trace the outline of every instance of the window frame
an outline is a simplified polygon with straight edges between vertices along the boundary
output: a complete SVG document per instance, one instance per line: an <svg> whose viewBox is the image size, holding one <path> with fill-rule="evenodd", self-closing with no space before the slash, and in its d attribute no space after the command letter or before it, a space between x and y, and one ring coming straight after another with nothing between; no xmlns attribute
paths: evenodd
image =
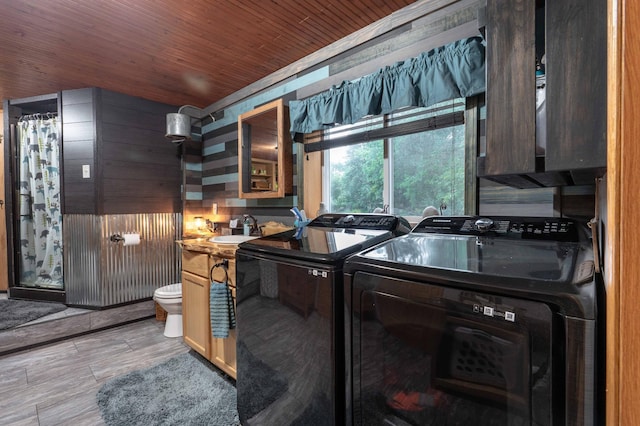
<svg viewBox="0 0 640 426"><path fill-rule="evenodd" d="M483 96L475 96L464 99L464 114L465 162L465 182L464 215L476 215L478 210L478 184L476 163L478 154L479 134L481 111L484 105ZM384 205L393 206L393 200L393 176L391 163L393 159L393 153L389 137L374 140L383 140L383 173L384 177L383 200ZM331 193L330 195L329 149L323 149L321 153L321 200L324 200L325 206L330 209ZM420 222L421 216L403 216L413 223ZM383 126L387 124L387 116L382 116ZM310 139L318 143L318 134Z"/></svg>

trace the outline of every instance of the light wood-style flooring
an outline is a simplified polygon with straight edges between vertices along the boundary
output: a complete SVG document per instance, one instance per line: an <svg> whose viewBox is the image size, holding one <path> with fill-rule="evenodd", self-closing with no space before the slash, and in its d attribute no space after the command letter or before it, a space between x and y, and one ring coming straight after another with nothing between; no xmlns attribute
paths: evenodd
<svg viewBox="0 0 640 426"><path fill-rule="evenodd" d="M0 356L40 345L46 344L112 327L147 318L154 316L156 312L154 301L149 298L121 306L97 310L68 307L64 310L9 329L0 329ZM0 300L8 298L6 293L0 293Z"/></svg>
<svg viewBox="0 0 640 426"><path fill-rule="evenodd" d="M0 356L0 425L64 425L85 426L104 425L96 401L96 393L107 380L135 370L150 367L176 355L190 350L180 338L166 338L163 334L164 323L152 318L77 337L25 351Z"/></svg>

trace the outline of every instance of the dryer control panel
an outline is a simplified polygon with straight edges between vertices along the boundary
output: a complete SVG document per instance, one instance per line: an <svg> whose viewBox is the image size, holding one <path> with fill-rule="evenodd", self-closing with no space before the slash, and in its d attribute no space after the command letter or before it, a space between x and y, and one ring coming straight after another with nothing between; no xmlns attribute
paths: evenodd
<svg viewBox="0 0 640 426"><path fill-rule="evenodd" d="M578 242L580 238L576 222L572 219L549 217L514 217L494 216L490 217L474 216L453 216L449 217L437 216L432 216L424 219L416 226L412 232L417 233L439 233L448 234L471 235L521 239L562 241L569 242Z"/></svg>

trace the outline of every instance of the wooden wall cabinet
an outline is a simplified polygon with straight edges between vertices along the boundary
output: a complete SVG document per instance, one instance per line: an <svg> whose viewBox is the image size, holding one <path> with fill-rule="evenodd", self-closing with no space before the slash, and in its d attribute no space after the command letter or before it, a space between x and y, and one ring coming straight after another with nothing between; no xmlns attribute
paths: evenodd
<svg viewBox="0 0 640 426"><path fill-rule="evenodd" d="M478 158L478 176L518 187L533 187L578 184L594 184L595 177L602 175L606 167L606 120L607 0L551 0L545 1L503 0L487 0L485 30L487 42L486 153ZM546 60L546 148L544 156L536 156L536 57L540 58L544 52Z"/></svg>
<svg viewBox="0 0 640 426"><path fill-rule="evenodd" d="M228 260L228 277L235 307L235 245L232 249L227 247L208 249L207 252L183 249L182 268L183 338L185 343L230 376L236 379L236 333L235 329L229 331L229 338L213 338L211 329L209 304L210 288L210 272L213 266ZM219 267L213 269L213 279L222 282L226 279L224 269Z"/></svg>
<svg viewBox="0 0 640 426"><path fill-rule="evenodd" d="M281 98L240 115L238 119L239 193L239 198L282 198L293 193L293 175L292 143L289 131L289 112Z"/></svg>

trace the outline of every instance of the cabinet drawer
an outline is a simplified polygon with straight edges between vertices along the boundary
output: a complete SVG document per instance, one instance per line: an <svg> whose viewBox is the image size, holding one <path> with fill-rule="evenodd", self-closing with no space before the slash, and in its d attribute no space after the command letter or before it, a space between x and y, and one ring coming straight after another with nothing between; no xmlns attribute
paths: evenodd
<svg viewBox="0 0 640 426"><path fill-rule="evenodd" d="M208 277L209 273L209 262L208 264L209 255L205 253L201 253L188 251L183 251L182 264L182 270L188 272L204 277Z"/></svg>

